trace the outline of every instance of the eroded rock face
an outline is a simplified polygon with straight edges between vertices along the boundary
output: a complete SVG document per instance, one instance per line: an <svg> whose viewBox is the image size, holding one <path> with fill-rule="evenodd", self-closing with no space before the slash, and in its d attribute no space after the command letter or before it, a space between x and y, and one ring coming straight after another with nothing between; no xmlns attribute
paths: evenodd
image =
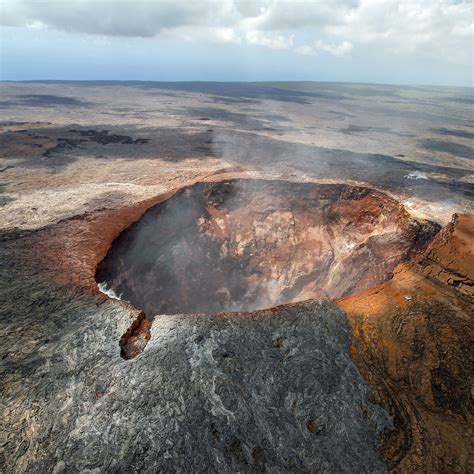
<svg viewBox="0 0 474 474"><path fill-rule="evenodd" d="M97 272L97 281L104 282L118 295L145 311L148 317L163 314L253 310L308 299L331 299L359 292L387 280L396 265L424 249L439 229L435 224L413 220L399 203L385 195L370 189L339 185L257 180L230 180L221 182L200 183L181 190L169 199L148 210L141 219L120 235Z"/></svg>
<svg viewBox="0 0 474 474"><path fill-rule="evenodd" d="M420 258L397 267L391 280L362 293L337 301L347 314L355 337L352 352L354 361L367 381L374 386L373 401L385 408L394 420L395 429L382 437L382 452L391 472L470 472L470 438L466 435L472 428L472 384L473 348L474 258L474 217L470 215L454 215L451 223L438 234Z"/></svg>
<svg viewBox="0 0 474 474"><path fill-rule="evenodd" d="M2 403L0 465L1 473L137 472L228 473L267 472L359 472L382 473L387 469L377 450L378 435L391 424L385 412L367 401L370 388L363 380L351 360L347 319L335 304L312 302L247 316L241 314L192 316L188 315L158 316L153 324L151 340L142 354L129 362L120 357L117 341L130 322L124 305L109 300L102 304L90 296L74 297L29 268L33 252L28 238L4 242L0 249L0 258L13 255L17 264L0 270L0 301L13 301L0 312ZM15 296L20 288L23 293L22 304L17 306Z"/></svg>

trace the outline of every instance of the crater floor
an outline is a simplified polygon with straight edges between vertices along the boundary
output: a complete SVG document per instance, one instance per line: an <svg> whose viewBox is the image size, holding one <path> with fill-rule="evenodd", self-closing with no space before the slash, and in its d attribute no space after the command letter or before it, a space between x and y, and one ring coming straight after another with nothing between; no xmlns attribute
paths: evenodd
<svg viewBox="0 0 474 474"><path fill-rule="evenodd" d="M408 260L423 250L439 229L436 224L412 218L400 203L384 194L370 189L352 186L281 181L235 179L197 184L180 190L170 198L146 211L144 215L115 240L107 256L98 269L96 277L100 284L144 311L150 319L156 314L169 314L229 311L250 311L308 299L331 299L356 293L386 281L398 263Z"/></svg>

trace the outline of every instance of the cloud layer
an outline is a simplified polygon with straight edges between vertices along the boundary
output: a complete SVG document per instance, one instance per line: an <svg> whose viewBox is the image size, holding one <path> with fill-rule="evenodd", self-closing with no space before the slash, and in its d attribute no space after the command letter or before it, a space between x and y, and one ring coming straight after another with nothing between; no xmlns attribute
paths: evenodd
<svg viewBox="0 0 474 474"><path fill-rule="evenodd" d="M465 65L473 64L473 3L469 0L454 1L415 0L408 2L389 0L341 0L323 1L267 0L221 0L217 2L174 0L67 0L3 0L0 23L5 26L54 29L69 32L108 36L137 37L160 37L199 42L245 44L309 55L326 54L342 57L372 50L387 55L433 57Z"/></svg>

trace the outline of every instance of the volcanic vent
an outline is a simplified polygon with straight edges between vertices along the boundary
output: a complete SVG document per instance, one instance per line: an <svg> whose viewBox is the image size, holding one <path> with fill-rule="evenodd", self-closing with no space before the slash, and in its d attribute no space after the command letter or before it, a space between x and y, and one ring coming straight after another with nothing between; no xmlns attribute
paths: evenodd
<svg viewBox="0 0 474 474"><path fill-rule="evenodd" d="M386 195L371 189L341 185L243 179L195 184L181 190L167 200L151 208L115 240L108 254L97 270L97 281L145 312L148 318L161 314L233 311L249 311L312 298L335 298L359 292L387 280L396 265L423 250L439 229L434 223L414 220L399 203Z"/></svg>

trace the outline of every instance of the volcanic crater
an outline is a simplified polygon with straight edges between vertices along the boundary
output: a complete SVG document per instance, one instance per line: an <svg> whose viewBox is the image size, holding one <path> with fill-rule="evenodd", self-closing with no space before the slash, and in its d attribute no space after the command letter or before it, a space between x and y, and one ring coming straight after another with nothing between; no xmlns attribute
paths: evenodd
<svg viewBox="0 0 474 474"><path fill-rule="evenodd" d="M310 299L333 299L357 293L388 280L396 266L422 252L439 230L439 226L429 221L414 219L399 202L385 194L372 189L341 184L322 184L260 179L233 179L216 182L202 182L181 189L168 199L148 209L139 220L126 229L116 238L104 260L97 266L96 279L103 290L124 300L143 310L147 320L151 321L156 314L207 313L252 311Z"/></svg>

